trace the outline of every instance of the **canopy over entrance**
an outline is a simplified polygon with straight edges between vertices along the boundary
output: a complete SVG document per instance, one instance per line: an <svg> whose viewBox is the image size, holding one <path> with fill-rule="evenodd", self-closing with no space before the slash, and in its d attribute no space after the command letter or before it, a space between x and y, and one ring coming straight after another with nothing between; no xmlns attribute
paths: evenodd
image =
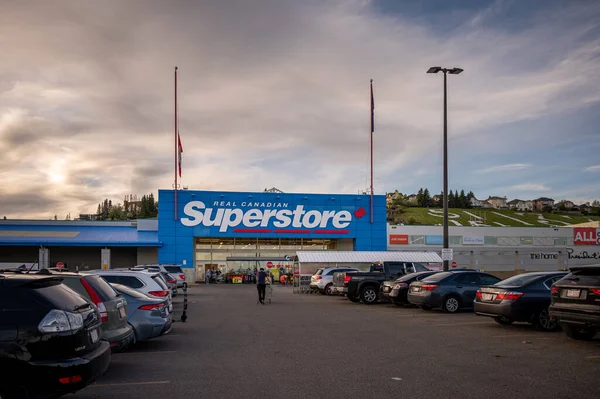
<svg viewBox="0 0 600 399"><path fill-rule="evenodd" d="M362 263L391 262L437 263L442 262L441 258L437 252L413 251L415 252L393 251L301 251L297 251L298 261L301 263Z"/></svg>

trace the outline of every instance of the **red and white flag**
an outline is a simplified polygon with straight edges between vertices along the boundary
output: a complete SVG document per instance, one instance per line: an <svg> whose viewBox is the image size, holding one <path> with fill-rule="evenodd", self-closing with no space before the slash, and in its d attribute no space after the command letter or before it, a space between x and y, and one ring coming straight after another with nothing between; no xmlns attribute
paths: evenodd
<svg viewBox="0 0 600 399"><path fill-rule="evenodd" d="M181 178L182 174L182 154L183 150L180 135L178 131L178 161L179 175Z"/></svg>

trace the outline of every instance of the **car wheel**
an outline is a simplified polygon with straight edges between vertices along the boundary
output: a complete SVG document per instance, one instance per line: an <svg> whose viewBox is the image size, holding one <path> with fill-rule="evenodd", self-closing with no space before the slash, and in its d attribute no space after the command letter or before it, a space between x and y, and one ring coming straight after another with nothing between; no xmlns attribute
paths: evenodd
<svg viewBox="0 0 600 399"><path fill-rule="evenodd" d="M351 296L347 296L348 299L352 302L356 303L360 302L360 299L357 297Z"/></svg>
<svg viewBox="0 0 600 399"><path fill-rule="evenodd" d="M493 318L496 323L503 325L508 325L513 324L514 321L511 319L501 316L497 317L495 317Z"/></svg>
<svg viewBox="0 0 600 399"><path fill-rule="evenodd" d="M534 323L536 327L543 331L555 331L559 328L557 321L550 318L548 311L548 309L544 309L536 314L534 319Z"/></svg>
<svg viewBox="0 0 600 399"><path fill-rule="evenodd" d="M561 323L561 326L568 337L578 340L591 340L595 336L596 332L595 328L591 327L583 327L566 324Z"/></svg>
<svg viewBox="0 0 600 399"><path fill-rule="evenodd" d="M460 304L459 299L455 296L449 296L444 299L442 307L444 311L444 312L451 313L457 313L460 308Z"/></svg>
<svg viewBox="0 0 600 399"><path fill-rule="evenodd" d="M376 289L372 286L366 286L361 292L361 299L364 304L373 304L377 301L378 297L378 293Z"/></svg>
<svg viewBox="0 0 600 399"><path fill-rule="evenodd" d="M334 284L330 283L328 284L327 284L324 291L325 291L325 294L330 296L333 295L333 291L332 290L333 285Z"/></svg>

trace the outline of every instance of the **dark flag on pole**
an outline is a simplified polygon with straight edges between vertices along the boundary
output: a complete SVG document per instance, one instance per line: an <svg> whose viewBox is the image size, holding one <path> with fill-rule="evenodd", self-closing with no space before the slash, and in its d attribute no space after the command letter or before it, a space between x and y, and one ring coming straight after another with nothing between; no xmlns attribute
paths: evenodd
<svg viewBox="0 0 600 399"><path fill-rule="evenodd" d="M182 175L182 154L183 150L180 135L178 131L178 161L179 177L183 176Z"/></svg>
<svg viewBox="0 0 600 399"><path fill-rule="evenodd" d="M374 196L373 185L373 144L374 122L374 111L375 107L374 103L373 86L373 78L370 81L370 98L371 102L370 111L371 121L370 144L370 152L371 170L370 175L371 179L370 184L370 223L374 223L374 217L373 213L374 209L374 201L373 194Z"/></svg>

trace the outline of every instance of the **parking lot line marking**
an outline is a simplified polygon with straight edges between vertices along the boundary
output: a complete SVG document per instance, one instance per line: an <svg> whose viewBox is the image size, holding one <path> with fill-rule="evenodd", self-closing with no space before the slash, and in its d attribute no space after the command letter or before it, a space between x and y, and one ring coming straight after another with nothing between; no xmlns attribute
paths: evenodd
<svg viewBox="0 0 600 399"><path fill-rule="evenodd" d="M586 359L600 359L600 356L587 356Z"/></svg>
<svg viewBox="0 0 600 399"><path fill-rule="evenodd" d="M174 353L177 351L140 351L136 352L122 352L113 354L113 356L115 355L134 354L152 354L161 353L159 354L166 353Z"/></svg>
<svg viewBox="0 0 600 399"><path fill-rule="evenodd" d="M466 322L464 323L452 323L436 324L432 325L435 326L451 326L466 325L470 325L485 324L489 324L489 322Z"/></svg>
<svg viewBox="0 0 600 399"><path fill-rule="evenodd" d="M492 338L499 338L516 337L528 337L534 335L532 334L511 334L509 335L500 335L490 337Z"/></svg>
<svg viewBox="0 0 600 399"><path fill-rule="evenodd" d="M93 384L89 386L91 387L104 387L125 386L130 386L147 385L168 384L171 382L169 381L148 381L146 382L139 382L121 383L117 383L97 384Z"/></svg>

